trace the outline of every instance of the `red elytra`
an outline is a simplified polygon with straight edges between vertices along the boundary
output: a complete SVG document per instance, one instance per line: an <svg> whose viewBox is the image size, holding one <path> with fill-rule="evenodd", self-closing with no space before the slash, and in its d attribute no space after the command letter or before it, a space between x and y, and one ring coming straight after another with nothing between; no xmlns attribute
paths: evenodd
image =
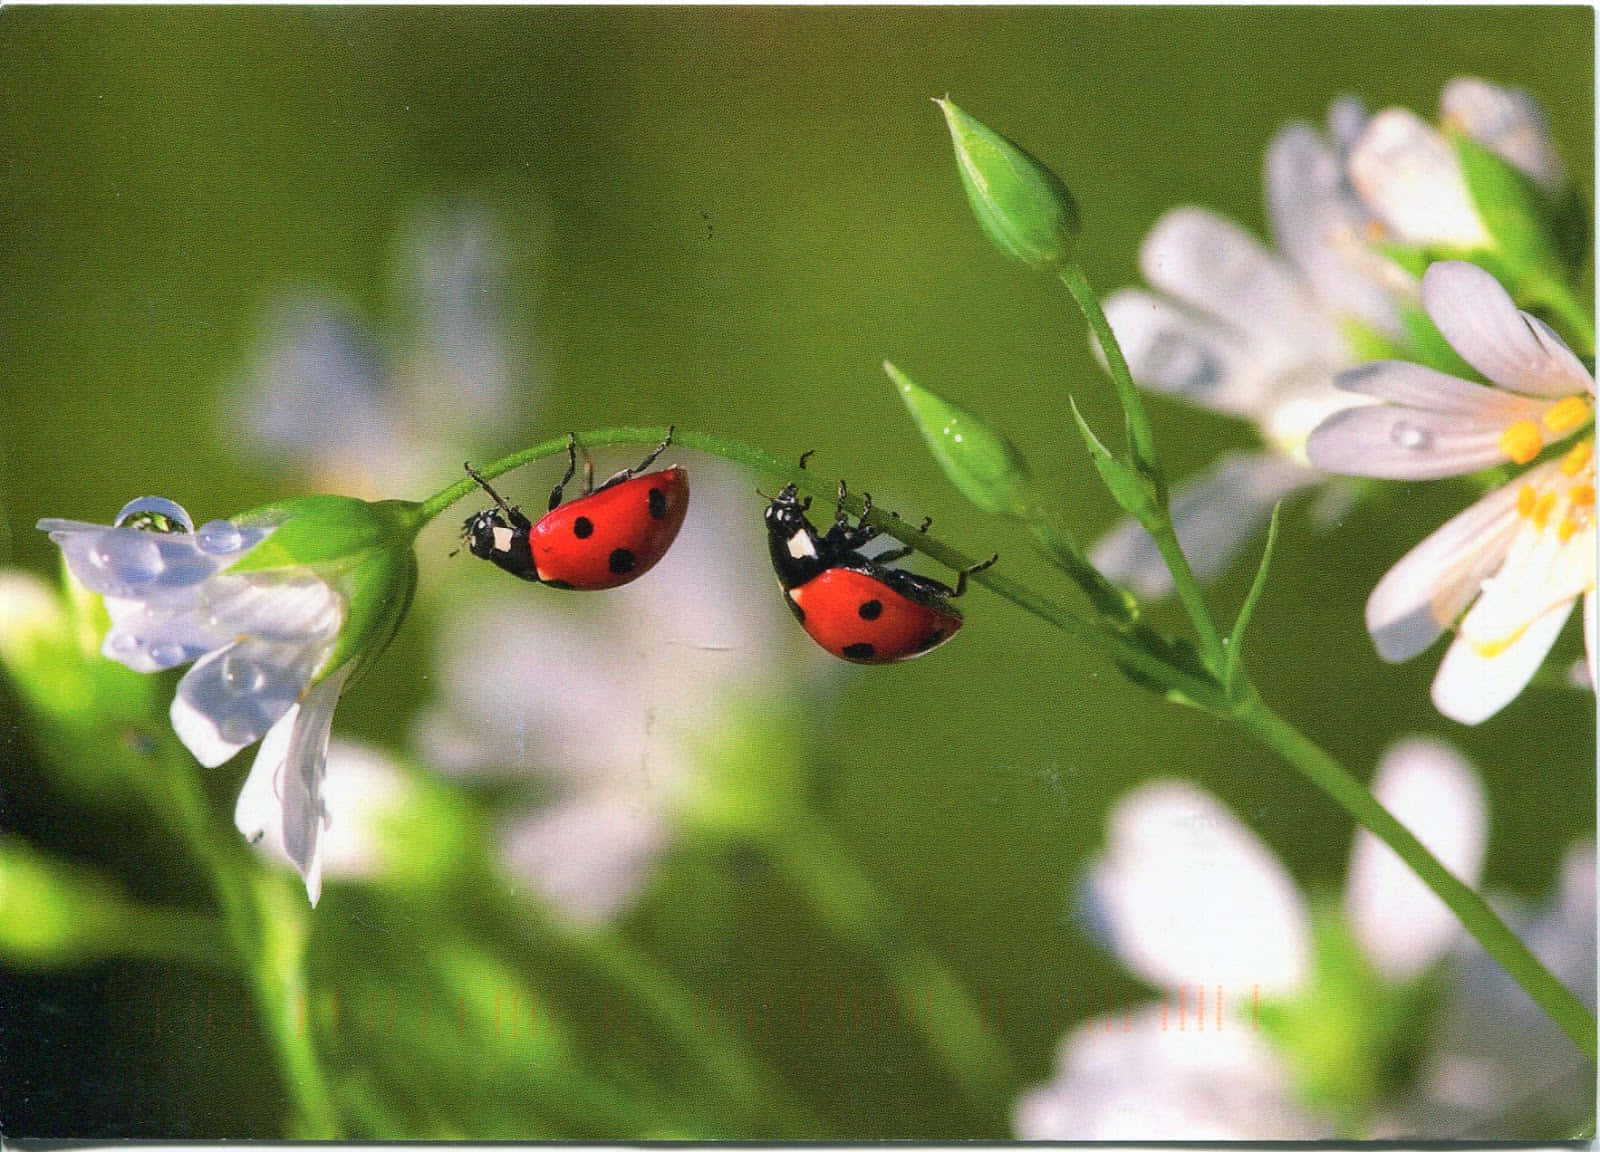
<svg viewBox="0 0 1600 1152"><path fill-rule="evenodd" d="M556 507L535 523L527 537L536 579L548 584L583 590L599 590L622 586L644 574L664 556L681 527L689 506L689 489L686 469L674 467L628 479Z"/></svg>
<svg viewBox="0 0 1600 1152"><path fill-rule="evenodd" d="M823 648L840 659L863 664L888 664L920 656L948 640L964 623L952 605L943 606L911 599L872 574L846 567L833 567L824 569L803 584L787 589L787 595L798 610L803 629Z"/></svg>

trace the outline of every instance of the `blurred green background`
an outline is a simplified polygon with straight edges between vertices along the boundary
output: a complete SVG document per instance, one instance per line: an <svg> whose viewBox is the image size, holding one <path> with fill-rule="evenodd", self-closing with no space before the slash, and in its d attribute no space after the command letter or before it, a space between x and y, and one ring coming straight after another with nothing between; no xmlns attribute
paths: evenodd
<svg viewBox="0 0 1600 1152"><path fill-rule="evenodd" d="M1010 575L1049 588L1056 578L1023 540L984 523L943 480L878 367L884 357L1002 426L1067 502L1079 538L1090 540L1115 519L1069 426L1069 391L1096 427L1114 428L1117 411L1062 294L1002 262L972 223L933 96L946 94L1053 165L1078 196L1086 268L1102 293L1134 280L1139 238L1167 207L1199 202L1263 231L1259 165L1267 139L1288 118L1317 119L1339 93L1433 114L1441 85L1460 73L1527 87L1542 101L1578 186L1593 183L1592 10L1524 8L299 9L9 9L0 18L0 366L0 560L48 574L56 556L33 522L46 514L104 521L130 496L161 492L208 519L285 495L282 477L250 460L222 427L221 387L248 362L265 305L286 286L323 286L385 316L394 237L421 198L469 195L518 213L525 327L543 382L502 431L512 447L585 426L666 422L754 441L782 457L816 447L819 464L977 553L999 549ZM1314 888L1339 885L1352 831L1334 806L1216 721L1163 706L1011 606L978 590L958 644L901 669L848 669L801 721L818 804L834 831L922 937L1000 1018L1023 1081L1042 1079L1068 1022L1129 1001L1139 991L1071 921L1067 898L1113 798L1156 773L1188 776L1221 796ZM1436 658L1381 665L1361 626L1367 591L1396 558L1464 501L1449 485L1413 485L1357 512L1327 539L1290 517L1252 643L1252 668L1274 704L1364 777L1393 737L1414 730L1446 735L1478 764L1492 796L1487 883L1532 897L1544 892L1565 844L1594 827L1592 696L1537 688L1478 730L1450 725L1427 701ZM826 938L771 873L730 860L681 860L623 928L711 998L761 990L752 1043L851 1138L1004 1136L953 1097L860 958ZM279 1092L246 1011L215 1013L198 1033L150 1019L153 999L230 995L227 986L135 966L30 977L11 986L6 1118L18 1134L272 1135ZM33 767L25 731L4 725L4 821L37 843L171 893L158 852L105 815L74 811ZM429 619L421 615L340 708L336 731L393 743L428 696ZM1245 428L1155 399L1156 432L1174 476L1252 438ZM866 986L866 1020L836 1032L797 1025L791 1006ZM1225 618L1242 598L1250 572L1237 569L1215 590ZM211 781L223 814L245 770L243 758ZM362 922L350 921L351 964L361 964ZM435 527L422 547L448 550L449 528Z"/></svg>

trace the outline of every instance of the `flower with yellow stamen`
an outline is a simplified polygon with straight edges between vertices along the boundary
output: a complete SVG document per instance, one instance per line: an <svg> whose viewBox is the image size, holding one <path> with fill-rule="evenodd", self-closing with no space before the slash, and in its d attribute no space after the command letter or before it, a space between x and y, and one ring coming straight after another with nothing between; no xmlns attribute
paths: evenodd
<svg viewBox="0 0 1600 1152"><path fill-rule="evenodd" d="M1596 582L1594 504L1594 378L1551 328L1519 309L1492 275L1467 262L1444 262L1431 265L1423 280L1422 304L1448 343L1491 384L1476 384L1419 365L1397 361L1375 362L1341 375L1340 386L1386 402L1339 412L1318 426L1307 443L1311 460L1326 471L1411 480L1464 474L1509 463L1532 466L1452 519L1402 558L1377 585L1367 603L1367 625L1381 656L1395 662L1418 655L1449 627L1458 630L1433 684L1433 699L1442 712L1464 723L1481 723L1517 696L1548 653L1580 596L1585 600L1585 620L1593 620ZM1535 464L1546 449L1570 441L1560 455ZM1593 674L1593 626L1585 625L1585 638Z"/></svg>

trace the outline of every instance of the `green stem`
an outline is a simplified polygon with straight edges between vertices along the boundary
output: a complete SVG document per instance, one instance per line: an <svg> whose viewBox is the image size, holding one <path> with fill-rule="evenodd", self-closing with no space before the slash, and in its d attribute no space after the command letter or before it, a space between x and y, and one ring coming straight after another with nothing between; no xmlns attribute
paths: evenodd
<svg viewBox="0 0 1600 1152"><path fill-rule="evenodd" d="M1016 1081L1009 1054L955 975L901 923L897 912L826 827L803 812L793 812L767 829L761 842L830 929L871 953L883 967L910 1022L919 1031L967 1101L990 1115L1004 1113Z"/></svg>
<svg viewBox="0 0 1600 1152"><path fill-rule="evenodd" d="M1195 630L1205 666L1219 676L1225 661L1225 650L1201 588L1178 541L1170 519L1165 480L1158 466L1153 433L1140 395L1114 333L1083 268L1075 263L1062 264L1058 275L1086 319L1106 359L1117 394L1124 411L1130 445L1138 470L1153 483L1157 516L1140 519L1143 526L1150 533L1172 575L1176 592Z"/></svg>
<svg viewBox="0 0 1600 1152"><path fill-rule="evenodd" d="M1348 812L1358 824L1387 844L1443 901L1490 956L1501 965L1586 1054L1591 1063L1596 1061L1596 1021L1579 999L1549 972L1474 890L1455 876L1346 769L1269 707L1253 691L1233 717L1252 736L1272 750Z"/></svg>
<svg viewBox="0 0 1600 1152"><path fill-rule="evenodd" d="M1119 629L1125 630L1137 623L1140 613L1138 601L1130 594L1109 581L1084 556L1069 532L1053 511L1038 510L1026 522L1028 529L1043 552L1072 579L1106 620Z"/></svg>

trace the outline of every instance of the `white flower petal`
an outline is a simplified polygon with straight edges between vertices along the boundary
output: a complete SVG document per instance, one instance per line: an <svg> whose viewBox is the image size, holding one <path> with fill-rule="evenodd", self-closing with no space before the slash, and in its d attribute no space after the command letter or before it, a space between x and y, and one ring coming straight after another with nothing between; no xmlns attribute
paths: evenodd
<svg viewBox="0 0 1600 1152"><path fill-rule="evenodd" d="M1401 242L1417 246L1435 244L1472 248L1489 246L1491 240L1473 205L1456 156L1445 138L1409 110L1389 107L1371 119L1347 161L1351 181L1368 207Z"/></svg>
<svg viewBox="0 0 1600 1152"><path fill-rule="evenodd" d="M1061 1045L1055 1079L1021 1095L1012 1114L1017 1138L1030 1141L1106 1141L1305 1140L1332 1136L1329 1126L1300 1108L1295 1099L1292 1071L1284 1060L1250 1024L1229 1019L1221 1029L1178 1029L1175 1012L1150 1005L1085 1021L1071 1031Z"/></svg>
<svg viewBox="0 0 1600 1152"><path fill-rule="evenodd" d="M1400 325L1394 300L1378 274L1380 268L1362 238L1367 216L1345 181L1341 151L1306 124L1296 123L1281 130L1268 147L1265 178L1268 213L1277 247L1306 280L1319 301L1333 311L1354 317L1380 332L1399 334Z"/></svg>
<svg viewBox="0 0 1600 1152"><path fill-rule="evenodd" d="M322 874L322 830L327 818L322 794L331 725L338 698L354 666L348 662L311 688L272 728L262 742L249 778L236 804L235 824L250 843L257 843L272 830L277 847L302 876L313 908L320 898Z"/></svg>
<svg viewBox="0 0 1600 1152"><path fill-rule="evenodd" d="M1395 743L1386 753L1371 787L1380 802L1438 858L1445 868L1469 886L1475 886L1481 870L1487 835L1487 814L1484 794L1473 767L1450 747L1438 741L1414 738ZM1397 982L1414 978L1460 937L1462 931L1454 915L1387 845L1364 830L1356 835L1344 898L1345 911L1366 952L1382 973Z"/></svg>
<svg viewBox="0 0 1600 1152"><path fill-rule="evenodd" d="M1537 318L1519 310L1507 292L1492 275L1468 261L1448 261L1432 264L1423 277L1422 294L1423 307L1448 342L1464 360L1490 380L1504 388L1531 395L1553 397L1594 392L1595 384L1589 372L1554 331Z"/></svg>
<svg viewBox="0 0 1600 1152"><path fill-rule="evenodd" d="M1441 121L1460 129L1522 171L1547 190L1557 191L1566 180L1560 156L1554 145L1543 110L1528 92L1521 89L1505 88L1474 77L1458 77L1449 82L1440 96Z"/></svg>
<svg viewBox="0 0 1600 1152"><path fill-rule="evenodd" d="M1226 570L1253 538L1265 528L1276 502L1321 480L1318 474L1277 455L1237 453L1222 456L1205 472L1184 482L1171 492L1171 513L1179 542L1196 575L1203 581L1213 580ZM1122 521L1092 548L1090 562L1109 578L1146 599L1161 599L1173 591L1170 575L1151 537L1131 517Z"/></svg>
<svg viewBox="0 0 1600 1152"><path fill-rule="evenodd" d="M1456 414L1386 405L1367 405L1336 412L1313 430L1307 442L1307 455L1316 467L1334 473L1392 479L1425 480L1465 474L1506 462L1500 443L1505 425Z"/></svg>
<svg viewBox="0 0 1600 1152"><path fill-rule="evenodd" d="M1190 205L1169 211L1153 226L1140 247L1140 269L1149 284L1182 303L1220 319L1261 343L1279 343L1313 356L1331 332L1289 267L1256 239L1228 218Z"/></svg>
<svg viewBox="0 0 1600 1152"><path fill-rule="evenodd" d="M1104 303L1104 311L1136 381L1143 386L1171 394L1202 407L1253 419L1268 405L1270 376L1279 367L1278 362L1235 332L1214 321L1198 317L1153 294L1125 288L1112 294Z"/></svg>
<svg viewBox="0 0 1600 1152"><path fill-rule="evenodd" d="M42 519L37 524L60 547L75 578L89 590L111 598L180 601L238 556L204 553L193 533L164 533L134 528L116 528L58 519Z"/></svg>
<svg viewBox="0 0 1600 1152"><path fill-rule="evenodd" d="M176 733L201 763L208 767L223 763L242 748L263 737L297 701L328 652L328 645L311 646L267 641L248 636L227 647L215 650L194 664L180 681L169 712Z"/></svg>
<svg viewBox="0 0 1600 1152"><path fill-rule="evenodd" d="M1341 161L1348 155L1368 123L1369 118L1364 105L1358 97L1343 96L1336 99L1330 104L1327 116L1327 127L1329 135L1339 150Z"/></svg>
<svg viewBox="0 0 1600 1152"><path fill-rule="evenodd" d="M1284 867L1241 822L1207 793L1182 782L1166 781L1144 785L1119 801L1111 816L1107 854L1097 862L1088 882L1093 914L1102 922L1113 951L1131 969L1156 985L1221 984L1236 991L1258 987L1263 997L1292 993L1305 979L1309 961L1308 917L1303 898Z"/></svg>
<svg viewBox="0 0 1600 1152"><path fill-rule="evenodd" d="M1516 485L1502 485L1447 522L1410 551L1388 571L1371 593L1366 606L1366 624L1381 657L1393 663L1408 660L1422 652L1463 612L1479 590L1482 581L1501 565L1518 527Z"/></svg>
<svg viewBox="0 0 1600 1152"><path fill-rule="evenodd" d="M1432 686L1432 700L1441 713L1463 724L1475 725L1493 716L1518 696L1546 657L1572 610L1573 602L1568 601L1538 616L1512 643L1492 656L1482 655L1467 637L1458 635L1441 664Z"/></svg>
<svg viewBox="0 0 1600 1152"><path fill-rule="evenodd" d="M1496 421L1507 424L1523 419L1538 419L1547 407L1546 403L1500 389L1463 380L1420 364L1392 360L1367 363L1341 373L1337 381L1338 388L1408 407L1473 417L1485 422Z"/></svg>

